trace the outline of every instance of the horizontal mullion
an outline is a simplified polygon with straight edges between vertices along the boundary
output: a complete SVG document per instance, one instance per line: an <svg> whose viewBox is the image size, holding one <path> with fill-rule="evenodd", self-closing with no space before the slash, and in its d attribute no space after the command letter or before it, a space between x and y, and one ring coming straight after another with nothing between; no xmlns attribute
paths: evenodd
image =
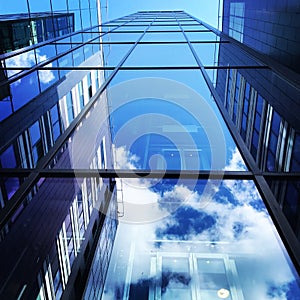
<svg viewBox="0 0 300 300"><path fill-rule="evenodd" d="M193 70L200 69L200 67L198 66L124 66L119 68L119 70L173 70L182 69ZM72 70L76 71L95 70L111 70L115 69L115 66L67 66L65 67L53 66L51 67L36 67L35 70ZM237 66L204 66L204 69L269 69L269 67L267 66L243 66L239 65ZM28 67L8 67L10 68L6 68L6 70L29 70L32 68Z"/></svg>
<svg viewBox="0 0 300 300"><path fill-rule="evenodd" d="M137 44L185 44L188 42L186 41L141 41ZM106 44L117 44L115 45L122 44L133 44L136 42L134 41L103 41L99 42L88 42L84 44L99 44L97 45ZM191 43L196 44L208 43L213 44L223 44L230 43L227 41L218 41L205 40L201 41L190 41ZM69 43L63 42L61 43L54 43L52 44L59 45L75 45L82 44L82 42L71 42Z"/></svg>
<svg viewBox="0 0 300 300"><path fill-rule="evenodd" d="M33 173L38 173L40 177L52 177L56 178L65 177L71 178L78 177L91 177L116 178L135 178L139 177L160 178L200 178L206 179L210 178L239 179L252 179L256 176L262 176L268 179L284 181L289 180L300 180L300 172L263 172L237 171L209 170L154 170L126 169L43 169L39 171L36 169L22 169L24 168L9 169L0 169L0 177L26 177Z"/></svg>
<svg viewBox="0 0 300 300"><path fill-rule="evenodd" d="M65 178L88 177L117 178L137 178L141 177L158 178L183 178L190 179L188 178L210 179L214 178L219 179L253 179L255 175L247 171L216 171L182 170L170 170L162 171L158 170L152 171L153 170L125 169L61 169L44 169L39 171L36 169L0 169L0 176L5 177L26 177L33 173L38 174L41 179L41 177L50 178Z"/></svg>

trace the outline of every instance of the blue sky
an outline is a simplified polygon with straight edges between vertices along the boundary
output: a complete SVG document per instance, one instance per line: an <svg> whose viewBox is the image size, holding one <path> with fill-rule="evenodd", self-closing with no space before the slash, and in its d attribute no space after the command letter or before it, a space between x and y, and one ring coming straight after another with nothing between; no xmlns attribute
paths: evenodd
<svg viewBox="0 0 300 300"><path fill-rule="evenodd" d="M205 0L190 0L186 1L180 0L153 0L147 1L127 0L123 1L117 0L107 0L107 15L109 20L124 16L141 10L183 10L188 13L216 27L218 23L218 10L219 0L203 1ZM103 5L105 5L105 1L102 1ZM221 5L221 11L222 9L222 4ZM220 0L221 4L222 0Z"/></svg>

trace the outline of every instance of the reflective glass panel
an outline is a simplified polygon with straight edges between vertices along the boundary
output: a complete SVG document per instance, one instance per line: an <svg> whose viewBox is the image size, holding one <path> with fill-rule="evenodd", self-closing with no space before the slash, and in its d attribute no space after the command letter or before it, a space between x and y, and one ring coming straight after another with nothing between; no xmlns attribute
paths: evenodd
<svg viewBox="0 0 300 300"><path fill-rule="evenodd" d="M187 44L175 44L170 47L169 45L159 44L148 44L150 45L142 44L138 44L127 60L125 61L124 66L197 66L196 62Z"/></svg>
<svg viewBox="0 0 300 300"><path fill-rule="evenodd" d="M10 85L12 98L13 106L14 110L16 110L20 108L27 103L32 99L39 94L39 86L38 81L37 72L34 72L14 82Z"/></svg>
<svg viewBox="0 0 300 300"><path fill-rule="evenodd" d="M276 295L280 295L283 299L296 299L300 291L298 277L260 196L253 182L249 181L229 180L217 181L147 180L141 179L123 181L124 217L120 219L119 227L102 299L111 299L128 294L132 297L142 297L148 299L158 298L163 299L240 299L246 300L261 299L276 299Z"/></svg>
<svg viewBox="0 0 300 300"><path fill-rule="evenodd" d="M192 40L197 41L216 41L220 39L215 33L211 32L196 32L198 31L193 32L187 31L186 34L189 40L192 41Z"/></svg>
<svg viewBox="0 0 300 300"><path fill-rule="evenodd" d="M159 41L186 41L184 36L181 32L177 32L159 33L160 34L156 33L147 32L144 36L141 41L154 41L152 42Z"/></svg>

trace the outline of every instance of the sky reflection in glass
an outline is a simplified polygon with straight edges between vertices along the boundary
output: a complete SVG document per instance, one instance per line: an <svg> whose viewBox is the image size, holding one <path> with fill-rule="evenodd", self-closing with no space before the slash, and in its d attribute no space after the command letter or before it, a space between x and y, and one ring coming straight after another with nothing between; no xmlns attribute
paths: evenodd
<svg viewBox="0 0 300 300"><path fill-rule="evenodd" d="M186 181L179 184L171 180L157 182L141 179L123 181L123 192L125 217L121 219L108 275L103 299L110 299L118 297L125 299L249 299L297 299L300 292L299 284L290 261L253 182L232 180L216 181ZM161 219L157 218L159 211Z"/></svg>
<svg viewBox="0 0 300 300"><path fill-rule="evenodd" d="M108 98L111 105L111 121L113 125L113 142L117 148L129 153L134 157L132 167L141 169L176 170L223 170L229 162L230 156L240 157L235 145L224 123L218 114L214 102L207 97L203 98L200 94L178 81L149 77L124 82L118 85L113 85L108 91ZM196 71L192 74L198 75L198 89L202 78L200 71ZM240 170L246 170L246 166L242 162L240 166L234 166ZM203 83L207 94L207 86ZM118 73L116 81L120 80ZM177 72L169 72L173 75Z"/></svg>

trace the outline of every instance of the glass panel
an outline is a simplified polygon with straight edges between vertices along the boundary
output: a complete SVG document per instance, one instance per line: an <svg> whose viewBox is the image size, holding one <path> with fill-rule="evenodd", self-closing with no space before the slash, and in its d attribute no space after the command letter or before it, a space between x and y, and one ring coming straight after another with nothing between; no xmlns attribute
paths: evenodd
<svg viewBox="0 0 300 300"><path fill-rule="evenodd" d="M12 57L5 60L5 63L6 67L31 67L35 65L36 65L36 60L34 50L31 50ZM8 78L9 78L18 73L22 71L20 70L7 70L7 74Z"/></svg>
<svg viewBox="0 0 300 300"><path fill-rule="evenodd" d="M37 71L32 73L16 81L10 85L11 91L12 99L14 110L16 110L20 108L30 101L32 99L39 94L39 87L37 75Z"/></svg>
<svg viewBox="0 0 300 300"><path fill-rule="evenodd" d="M10 100L9 99L7 100L1 100L0 103L0 121L4 120L6 118L11 114L12 114L13 110L12 112L12 105Z"/></svg>
<svg viewBox="0 0 300 300"><path fill-rule="evenodd" d="M9 1L3 5L0 6L0 13L1 15L12 14L16 14L23 13L28 14L28 11L27 0L22 0L18 1L18 5L17 6L15 2L11 2ZM24 17L26 18L26 14Z"/></svg>
<svg viewBox="0 0 300 300"><path fill-rule="evenodd" d="M285 299L295 299L300 292L298 277L260 196L253 182L249 181L228 180L218 181L204 181L147 180L141 179L123 181L124 216L120 222L102 300L123 297L127 293L133 298L143 295L143 299L155 298L164 299L239 299L248 300L273 298L269 295L279 295ZM280 268L280 276L277 275Z"/></svg>
<svg viewBox="0 0 300 300"><path fill-rule="evenodd" d="M31 13L36 12L40 13L41 12L50 12L51 10L50 0L46 0L42 2L41 1L33 0L29 0L29 4L30 10Z"/></svg>
<svg viewBox="0 0 300 300"><path fill-rule="evenodd" d="M91 26L91 24L90 13L88 9L82 9L81 12L82 19L82 23L83 29L88 28L92 27Z"/></svg>
<svg viewBox="0 0 300 300"><path fill-rule="evenodd" d="M119 27L116 31L116 32L121 30L124 31L144 31L147 27L147 25L145 24L138 26L132 26L132 25L130 22L129 24Z"/></svg>
<svg viewBox="0 0 300 300"><path fill-rule="evenodd" d="M52 4L52 7L53 11L67 11L67 5L66 0L51 0Z"/></svg>
<svg viewBox="0 0 300 300"><path fill-rule="evenodd" d="M105 66L114 66L118 65L118 64L128 51L133 45L131 44L104 44L103 47L104 54L104 58Z"/></svg>
<svg viewBox="0 0 300 300"><path fill-rule="evenodd" d="M147 30L150 31L181 31L180 27L178 26L152 26Z"/></svg>
<svg viewBox="0 0 300 300"><path fill-rule="evenodd" d="M200 60L204 66L213 66L217 64L218 60L218 54L219 44L217 43L193 43L192 45L196 52Z"/></svg>
<svg viewBox="0 0 300 300"><path fill-rule="evenodd" d="M245 164L228 165L231 157L241 157L212 98L200 71L183 70L171 71L150 71L120 71L112 81L108 96L112 106L111 117L114 125L113 132L115 147L125 149L135 157L134 167L145 169L188 169L222 169L227 168L233 170L246 170Z"/></svg>
<svg viewBox="0 0 300 300"><path fill-rule="evenodd" d="M187 44L174 44L170 49L169 45L158 44L152 44L146 45L138 44L123 66L197 66L196 62ZM145 56L147 58L145 61Z"/></svg>
<svg viewBox="0 0 300 300"><path fill-rule="evenodd" d="M141 33L121 33L113 32L108 34L107 34L103 36L103 41L107 42L111 41L118 42L126 41L130 42L136 42L138 38L142 35L142 31Z"/></svg>
<svg viewBox="0 0 300 300"><path fill-rule="evenodd" d="M186 34L189 40L192 41L217 41L221 39L215 34L216 33L211 32L186 32Z"/></svg>
<svg viewBox="0 0 300 300"><path fill-rule="evenodd" d="M147 32L144 36L141 41L143 42L146 41L154 41L152 42L159 41L186 41L184 36L181 32L177 32L159 33L160 34L156 33Z"/></svg>
<svg viewBox="0 0 300 300"><path fill-rule="evenodd" d="M39 70L38 73L41 90L42 91L43 91L52 85L57 81L59 80L59 74L58 70ZM45 66L46 68L57 67L57 61L53 61L55 62L50 63Z"/></svg>

